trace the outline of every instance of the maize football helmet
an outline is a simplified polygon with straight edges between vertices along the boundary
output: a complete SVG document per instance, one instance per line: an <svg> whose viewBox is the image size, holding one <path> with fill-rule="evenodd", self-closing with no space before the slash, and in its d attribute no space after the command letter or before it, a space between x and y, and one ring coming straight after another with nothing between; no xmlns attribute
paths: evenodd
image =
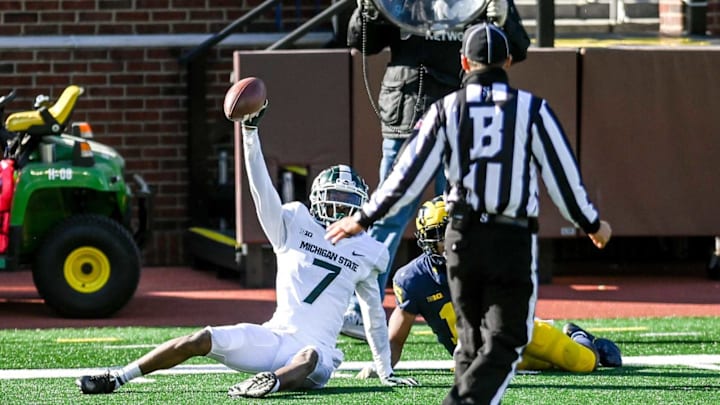
<svg viewBox="0 0 720 405"><path fill-rule="evenodd" d="M326 224L332 223L344 217L353 215L368 199L368 187L364 180L350 167L346 165L336 165L322 171L313 181L309 198L311 214L319 221Z"/></svg>
<svg viewBox="0 0 720 405"><path fill-rule="evenodd" d="M416 222L416 226L417 230L415 234L418 246L428 255L433 259L442 259L443 254L438 248L438 243L444 241L446 228L448 221L448 217L445 202L442 196L438 196L429 201L425 202L418 211Z"/></svg>

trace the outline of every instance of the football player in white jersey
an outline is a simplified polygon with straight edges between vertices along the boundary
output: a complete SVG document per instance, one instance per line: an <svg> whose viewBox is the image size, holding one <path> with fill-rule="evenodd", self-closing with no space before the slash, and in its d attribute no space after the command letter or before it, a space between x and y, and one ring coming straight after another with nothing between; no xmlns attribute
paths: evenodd
<svg viewBox="0 0 720 405"><path fill-rule="evenodd" d="M84 394L110 393L134 378L177 365L194 356L205 356L216 360L235 370L258 374L228 389L230 397L262 397L279 390L322 388L343 360L343 353L335 347L343 320L343 314L354 291L359 298L374 362L384 385L419 385L414 379L394 376L391 364L385 313L380 298L377 275L387 268L388 252L383 244L363 233L334 245L324 239L327 225L358 210L367 199L367 184L349 165L335 165L323 171L313 180L310 197L310 210L300 202L282 203L268 173L259 139L257 125L264 112L265 106L259 112L245 117L242 122L244 160L252 197L260 223L277 256L276 294L277 298L276 310L270 320L261 325L245 323L216 327L207 327L195 333L168 341L121 369L108 371L104 374L80 377L76 382Z"/></svg>

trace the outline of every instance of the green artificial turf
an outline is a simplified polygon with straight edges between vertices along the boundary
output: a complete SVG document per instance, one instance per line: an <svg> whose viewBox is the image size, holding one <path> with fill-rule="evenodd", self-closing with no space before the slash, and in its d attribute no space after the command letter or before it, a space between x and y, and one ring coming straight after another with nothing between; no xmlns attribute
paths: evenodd
<svg viewBox="0 0 720 405"><path fill-rule="evenodd" d="M245 373L221 373L166 375L150 375L144 381L130 383L114 394L97 396L81 395L72 378L0 379L0 404L177 404L255 403L328 404L439 404L452 383L453 375L449 369L436 370L399 370L398 374L417 378L424 385L412 388L390 388L381 386L377 380L359 380L352 378L354 371L342 371L322 390L277 393L260 400L231 400L226 396L227 388L247 377ZM648 365L626 365L620 369L602 368L590 374L577 374L548 370L538 374L520 374L513 379L504 399L503 404L713 404L720 398L720 364L690 365L672 365L669 359L668 364ZM154 346L170 338L193 332L198 328L124 328L107 328L28 330L0 330L0 369L91 368L121 366L145 353ZM614 340L622 350L624 356L720 355L720 319L708 317L692 318L674 318L646 318L587 320L578 323L593 334ZM416 325L408 340L402 360L449 360L449 356L430 333L426 325ZM365 343L341 336L338 346L345 352L346 361L370 361L370 351ZM188 364L217 364L204 358L192 359ZM564 321L556 321L556 326L561 328Z"/></svg>

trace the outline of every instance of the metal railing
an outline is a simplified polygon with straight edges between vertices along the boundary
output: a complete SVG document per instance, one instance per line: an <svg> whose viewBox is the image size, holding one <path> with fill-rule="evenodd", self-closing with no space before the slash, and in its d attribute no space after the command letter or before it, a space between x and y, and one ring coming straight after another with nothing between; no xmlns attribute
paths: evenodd
<svg viewBox="0 0 720 405"><path fill-rule="evenodd" d="M187 106L188 154L188 209L191 225L206 225L208 218L207 200L210 193L205 177L207 172L206 157L212 154L206 137L209 130L206 111L207 85L207 65L206 56L209 50L233 34L245 28L273 6L280 6L281 0L266 0L231 23L219 32L209 37L200 44L184 54L179 59L180 64L186 67L187 75ZM347 8L355 5L355 0L339 0L271 45L266 50L284 49L290 47L320 24L343 12ZM296 5L299 15L301 2L296 0Z"/></svg>
<svg viewBox="0 0 720 405"><path fill-rule="evenodd" d="M267 0L251 10L231 23L222 30L208 38L202 43L185 54L181 56L180 63L184 65L193 60L234 33L246 27L259 17L266 11L274 6L280 6L281 0ZM355 0L339 0L312 18L307 21L267 48L266 50L284 49L289 47L316 27L337 15L356 3ZM282 24L276 19L276 25L281 26Z"/></svg>

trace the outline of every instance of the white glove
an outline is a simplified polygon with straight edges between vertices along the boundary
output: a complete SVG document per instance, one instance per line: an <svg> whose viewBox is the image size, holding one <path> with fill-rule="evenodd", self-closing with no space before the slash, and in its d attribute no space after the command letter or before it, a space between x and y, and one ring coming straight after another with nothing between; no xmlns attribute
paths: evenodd
<svg viewBox="0 0 720 405"><path fill-rule="evenodd" d="M365 379L378 378L378 375L376 371L373 366L367 366L361 370L356 376L355 378L360 379Z"/></svg>
<svg viewBox="0 0 720 405"><path fill-rule="evenodd" d="M500 27L504 27L508 14L508 10L509 6L507 0L490 0L487 7L486 12L487 17L489 21Z"/></svg>
<svg viewBox="0 0 720 405"><path fill-rule="evenodd" d="M420 383L412 377L398 377L392 374L390 376L382 380L382 384L386 386L420 386Z"/></svg>

